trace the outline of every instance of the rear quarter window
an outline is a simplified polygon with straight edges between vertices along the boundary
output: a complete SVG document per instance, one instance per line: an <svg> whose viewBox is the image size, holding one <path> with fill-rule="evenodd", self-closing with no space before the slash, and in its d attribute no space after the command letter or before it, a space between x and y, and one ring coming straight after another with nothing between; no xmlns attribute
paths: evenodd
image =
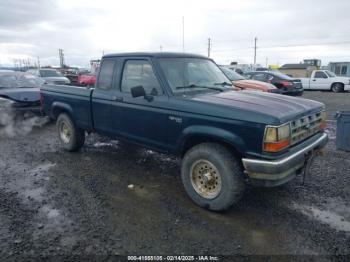
<svg viewBox="0 0 350 262"><path fill-rule="evenodd" d="M102 63L100 69L99 75L97 83L97 88L104 90L108 90L112 88L113 76L114 69L116 61L111 59L104 59Z"/></svg>

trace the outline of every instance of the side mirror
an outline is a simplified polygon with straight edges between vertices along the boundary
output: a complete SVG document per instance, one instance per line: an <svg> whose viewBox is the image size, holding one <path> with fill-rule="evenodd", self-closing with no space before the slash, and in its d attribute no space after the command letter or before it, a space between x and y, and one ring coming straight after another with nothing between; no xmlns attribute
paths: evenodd
<svg viewBox="0 0 350 262"><path fill-rule="evenodd" d="M142 85L137 86L131 88L131 93L132 97L136 98L137 97L143 96L144 98L146 95L146 93Z"/></svg>

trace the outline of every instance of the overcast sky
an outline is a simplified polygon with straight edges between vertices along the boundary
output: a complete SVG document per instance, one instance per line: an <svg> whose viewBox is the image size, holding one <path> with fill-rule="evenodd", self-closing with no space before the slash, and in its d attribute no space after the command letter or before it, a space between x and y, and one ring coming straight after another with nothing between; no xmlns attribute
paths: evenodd
<svg viewBox="0 0 350 262"><path fill-rule="evenodd" d="M185 51L207 55L208 36L212 42L211 56L217 63L226 64L235 61L242 63L253 63L254 37L258 37L257 62L265 66L267 58L269 64L297 63L306 58L321 58L323 64L333 61L350 61L350 0L314 0L310 1L292 0L196 0L126 0L122 1L102 0L95 1L83 0L0 0L0 65L13 65L13 59L22 58L40 59L42 65L59 65L58 48L64 49L66 64L74 66L88 66L90 58L100 58L103 53L134 51L170 51L182 51L182 16L185 22Z"/></svg>

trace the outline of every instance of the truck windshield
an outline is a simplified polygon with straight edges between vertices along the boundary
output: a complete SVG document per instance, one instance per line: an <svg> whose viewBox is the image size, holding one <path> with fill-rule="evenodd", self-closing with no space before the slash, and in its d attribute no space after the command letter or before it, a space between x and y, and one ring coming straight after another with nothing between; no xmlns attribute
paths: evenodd
<svg viewBox="0 0 350 262"><path fill-rule="evenodd" d="M325 73L330 77L336 77L336 76L333 72L326 70Z"/></svg>
<svg viewBox="0 0 350 262"><path fill-rule="evenodd" d="M159 58L159 63L174 94L181 94L191 92L208 92L229 90L232 89L232 85L230 81L215 63L208 59L196 58Z"/></svg>

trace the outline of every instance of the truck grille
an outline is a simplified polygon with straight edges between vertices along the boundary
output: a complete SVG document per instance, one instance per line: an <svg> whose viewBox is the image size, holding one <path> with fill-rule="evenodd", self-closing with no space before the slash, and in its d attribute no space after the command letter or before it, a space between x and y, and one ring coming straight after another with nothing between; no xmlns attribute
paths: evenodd
<svg viewBox="0 0 350 262"><path fill-rule="evenodd" d="M321 113L322 112L317 112L319 113L312 114L291 122L291 144L295 144L315 134L321 130L320 125L322 120Z"/></svg>

